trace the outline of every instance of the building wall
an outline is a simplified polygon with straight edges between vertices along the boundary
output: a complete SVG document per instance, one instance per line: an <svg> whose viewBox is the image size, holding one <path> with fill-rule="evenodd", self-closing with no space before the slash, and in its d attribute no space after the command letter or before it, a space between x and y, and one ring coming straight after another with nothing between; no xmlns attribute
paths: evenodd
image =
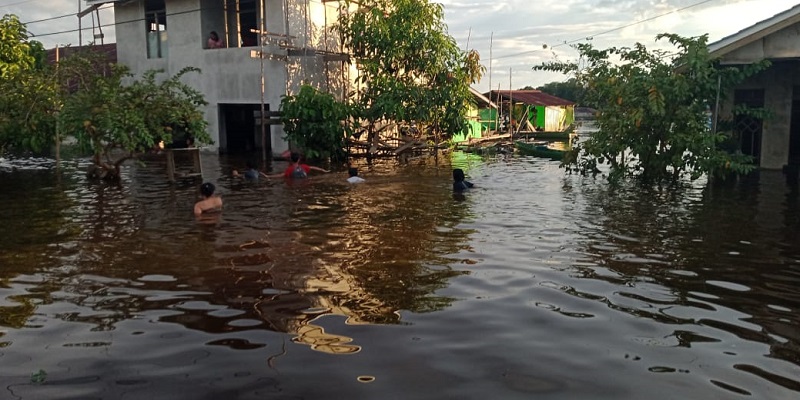
<svg viewBox="0 0 800 400"><path fill-rule="evenodd" d="M115 4L118 62L128 66L137 77L149 69L162 69L171 76L187 66L198 67L202 74L187 74L184 81L202 92L208 104L204 111L209 133L215 144L209 147L215 151L220 147L222 124L219 104L261 104L261 64L258 58L251 57L251 53L260 47L231 47L219 49L205 49L209 31L214 30L224 37L225 27L222 9L223 0L166 0L167 28L167 57L158 59L148 59L146 51L146 28L144 18L144 2L140 0ZM282 96L297 90L302 82L306 81L324 89L331 69L322 60L322 56L287 57L288 51L276 42L264 47L265 52L276 57L264 59L264 101L272 111L278 110ZM284 17L283 0L264 0L267 16L265 23L267 31L281 34L293 36L290 44L294 47L323 45L325 23L331 24L336 18L335 8L309 0L288 0L289 18ZM281 125L272 125L271 146L273 153L277 154L288 148ZM236 35L230 35L224 39L228 42Z"/></svg>
<svg viewBox="0 0 800 400"><path fill-rule="evenodd" d="M761 167L765 169L780 169L788 163L791 119L792 103L794 87L800 85L800 61L776 61L770 68L740 84L736 89L764 89L764 100L765 108L771 112L772 117L763 121L761 149ZM722 104L721 119L732 119L731 111L733 107L733 90L725 96L725 100Z"/></svg>
<svg viewBox="0 0 800 400"><path fill-rule="evenodd" d="M765 108L772 113L772 118L763 121L761 149L761 167L767 169L779 169L788 163L792 104L794 86L800 86L800 61L794 61L800 57L800 48L797 44L800 40L800 23L789 26L723 55L720 60L723 65L746 65L765 59L770 59L774 63L770 68L740 84L736 89L764 89ZM733 105L733 92L727 94L720 116L724 119L730 118Z"/></svg>
<svg viewBox="0 0 800 400"><path fill-rule="evenodd" d="M783 59L800 57L800 47L797 46L797 42L800 41L800 24L795 24L766 36L762 38L724 55L722 59L724 63L735 64L749 64L764 59Z"/></svg>

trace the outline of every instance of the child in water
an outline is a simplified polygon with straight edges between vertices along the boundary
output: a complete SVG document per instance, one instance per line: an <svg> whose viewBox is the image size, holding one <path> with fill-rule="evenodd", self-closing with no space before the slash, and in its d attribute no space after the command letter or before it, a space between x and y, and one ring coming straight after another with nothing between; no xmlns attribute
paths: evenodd
<svg viewBox="0 0 800 400"><path fill-rule="evenodd" d="M462 192L474 186L471 182L465 180L465 175L463 170L458 168L453 170L453 192Z"/></svg>
<svg viewBox="0 0 800 400"><path fill-rule="evenodd" d="M194 214L198 217L205 213L214 212L222 212L222 198L214 195L215 187L212 183L206 182L201 185L200 192L203 197L203 199L197 202L194 207Z"/></svg>
<svg viewBox="0 0 800 400"><path fill-rule="evenodd" d="M358 176L358 169L356 168L349 168L348 172L349 176L347 180L347 182L352 183L362 183L366 180Z"/></svg>
<svg viewBox="0 0 800 400"><path fill-rule="evenodd" d="M308 175L312 170L327 173L331 171L315 166L311 166L301 162L301 157L299 153L292 152L290 156L291 158L291 164L286 168L284 172L279 174L265 175L263 176L270 178L285 177L287 180L302 179L308 178Z"/></svg>
<svg viewBox="0 0 800 400"><path fill-rule="evenodd" d="M255 166L255 163L251 161L246 161L246 168L243 174L241 174L235 169L232 173L233 177L242 177L248 181L258 181L260 176L269 177L265 173L258 171Z"/></svg>

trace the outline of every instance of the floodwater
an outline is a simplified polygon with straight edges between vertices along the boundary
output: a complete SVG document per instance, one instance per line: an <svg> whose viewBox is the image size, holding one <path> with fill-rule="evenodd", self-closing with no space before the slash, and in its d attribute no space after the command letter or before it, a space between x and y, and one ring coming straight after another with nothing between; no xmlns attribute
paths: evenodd
<svg viewBox="0 0 800 400"><path fill-rule="evenodd" d="M507 156L481 158L456 152L451 158L359 165L367 183L348 186L344 172L316 176L301 184L289 185L280 180L250 184L227 177L243 160L204 155L204 179L216 183L226 207L220 216L196 221L191 212L199 181L166 183L162 161L126 167L121 187L88 183L80 172L86 164L70 161L56 174L50 160L2 160L0 169L0 399L738 399L800 399L800 203L797 186L778 172L764 172L740 181L709 188L704 182L648 189L566 174L551 160ZM451 167L462 167L476 187L462 197L451 192Z"/></svg>

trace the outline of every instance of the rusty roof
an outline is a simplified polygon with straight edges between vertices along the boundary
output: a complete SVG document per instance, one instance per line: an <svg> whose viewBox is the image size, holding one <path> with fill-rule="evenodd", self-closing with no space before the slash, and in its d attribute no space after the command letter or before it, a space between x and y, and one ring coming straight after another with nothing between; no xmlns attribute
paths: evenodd
<svg viewBox="0 0 800 400"><path fill-rule="evenodd" d="M117 62L117 47L116 43L110 43L110 44L76 46L58 47L58 58L61 59L65 58L82 50L90 50L106 56L108 62L115 63ZM56 48L46 49L47 57L47 64L54 64L56 61Z"/></svg>
<svg viewBox="0 0 800 400"><path fill-rule="evenodd" d="M537 106L575 106L574 102L551 95L538 90L494 90L485 95L494 101L498 101L498 95L501 101L506 101L511 100L516 103L520 103Z"/></svg>

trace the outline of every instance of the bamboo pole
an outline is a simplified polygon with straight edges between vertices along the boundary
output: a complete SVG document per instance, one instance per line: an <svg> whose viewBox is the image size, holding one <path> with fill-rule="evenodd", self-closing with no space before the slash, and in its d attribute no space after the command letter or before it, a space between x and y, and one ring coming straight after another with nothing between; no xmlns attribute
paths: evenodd
<svg viewBox="0 0 800 400"><path fill-rule="evenodd" d="M55 141L56 163L56 168L60 170L60 142L61 144L58 119L56 119L55 134ZM60 50L59 45L56 45L55 50L55 64L56 72L55 70L56 78L56 82L58 83L59 68L60 54ZM59 107L56 105L57 109Z"/></svg>
<svg viewBox="0 0 800 400"><path fill-rule="evenodd" d="M512 133L512 140L513 138L513 129L514 131L513 125L514 117L513 119L514 105L513 100L512 77L512 68L509 68L509 121L510 127L509 132Z"/></svg>
<svg viewBox="0 0 800 400"><path fill-rule="evenodd" d="M260 62L260 120L262 156L262 167L267 165L266 129L265 118L265 91L264 56L264 43L266 39L265 5L265 1L261 0L260 5L260 27L259 38L260 52L259 56Z"/></svg>
<svg viewBox="0 0 800 400"><path fill-rule="evenodd" d="M492 72L493 50L493 33L492 31L490 36L489 57L489 72L488 76L489 82L489 87L490 91L490 93L492 88ZM489 97L491 101L491 94L491 92L490 96Z"/></svg>

